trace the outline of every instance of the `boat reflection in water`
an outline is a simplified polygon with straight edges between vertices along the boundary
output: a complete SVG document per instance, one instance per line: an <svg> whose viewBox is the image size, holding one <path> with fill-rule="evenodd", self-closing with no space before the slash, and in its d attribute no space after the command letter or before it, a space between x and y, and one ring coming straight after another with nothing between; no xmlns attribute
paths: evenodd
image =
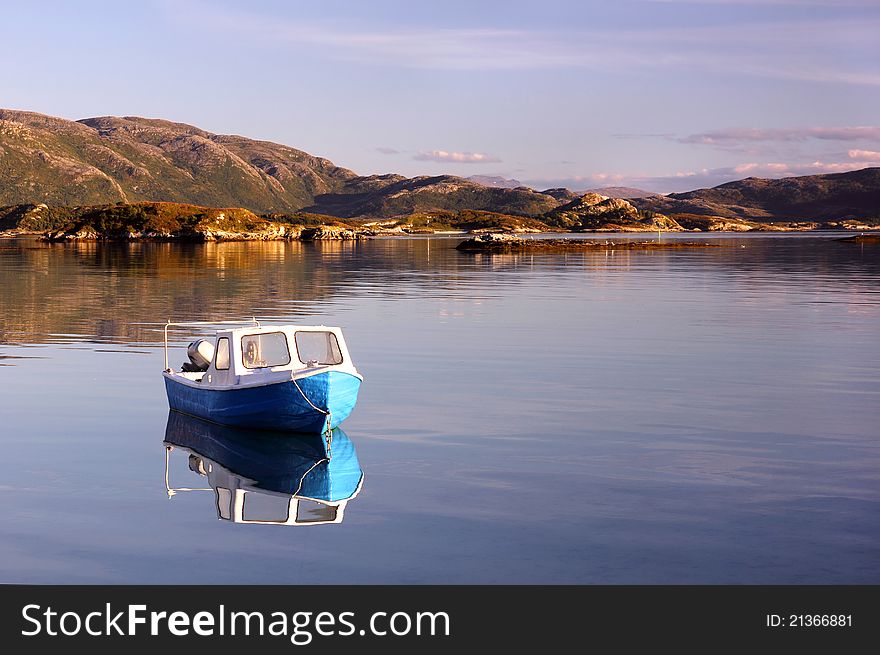
<svg viewBox="0 0 880 655"><path fill-rule="evenodd" d="M245 430L223 426L171 411L168 418L165 437L165 483L169 498L184 491L214 491L218 518L238 523L289 525L315 525L342 522L346 504L360 492L364 477L352 442L340 428L333 429L331 440L322 435L279 433ZM169 463L175 450L187 454L189 470L207 479L208 488L172 487L170 480Z"/></svg>

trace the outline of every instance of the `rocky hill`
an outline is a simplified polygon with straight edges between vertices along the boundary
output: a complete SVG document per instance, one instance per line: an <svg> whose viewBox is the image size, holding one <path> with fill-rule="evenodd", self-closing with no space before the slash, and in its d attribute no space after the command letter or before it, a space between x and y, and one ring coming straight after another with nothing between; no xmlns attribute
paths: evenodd
<svg viewBox="0 0 880 655"><path fill-rule="evenodd" d="M689 192L633 199L633 204L641 209L663 213L668 215L689 214L764 222L771 221L816 221L821 222L880 218L880 168L868 168L852 172L773 179L749 178L708 189L701 189Z"/></svg>
<svg viewBox="0 0 880 655"><path fill-rule="evenodd" d="M525 188L494 188L453 176L409 178L393 175L362 177L327 160L284 145L237 136L213 134L190 125L161 120L135 117L102 117L72 121L30 112L0 109L0 206L41 203L51 206L80 206L121 202L164 201L216 207L242 207L258 213L308 211L344 217L359 216L386 217L416 211L474 209L521 215L539 214L559 203L553 198Z"/></svg>
<svg viewBox="0 0 880 655"><path fill-rule="evenodd" d="M115 202L168 201L214 206L242 206L258 211L295 210L311 203L315 195L337 189L355 174L328 161L285 146L233 136L214 135L191 126L159 120L105 117L76 122L29 112L0 110L0 205L40 202L50 205L84 205Z"/></svg>
<svg viewBox="0 0 880 655"><path fill-rule="evenodd" d="M512 189L486 186L458 177L449 175L408 178L397 175L355 177L345 182L337 192L318 195L306 211L342 217L390 217L434 210L478 210L523 216L537 216L558 205L560 201L552 196L523 187Z"/></svg>
<svg viewBox="0 0 880 655"><path fill-rule="evenodd" d="M700 229L760 229L768 223L797 222L793 230L813 226L858 228L880 224L880 167L838 174L797 177L774 180L752 178L686 193L643 197L637 188L611 187L583 195L561 188L538 191L505 179L446 175L409 178L397 174L361 176L330 161L288 146L231 135L217 135L187 124L135 117L103 117L71 121L35 113L0 109L0 208L0 229L51 229L60 219L104 205L168 202L203 207L243 208L266 218L289 217L327 224L327 220L368 221L416 216L409 228L437 213L444 213L440 226L476 225L482 220L511 229L536 230L541 221L556 229L594 230Z"/></svg>
<svg viewBox="0 0 880 655"><path fill-rule="evenodd" d="M668 231L682 230L681 226L673 220L664 215L651 211L639 209L626 200L608 197L594 193L589 193L551 210L541 217L544 222L554 227L566 230L641 231L661 229Z"/></svg>

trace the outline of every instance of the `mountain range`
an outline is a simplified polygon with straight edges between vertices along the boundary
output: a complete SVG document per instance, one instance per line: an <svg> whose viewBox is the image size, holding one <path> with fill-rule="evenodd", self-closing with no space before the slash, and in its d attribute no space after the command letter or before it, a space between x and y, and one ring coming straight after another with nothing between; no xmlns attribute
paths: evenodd
<svg viewBox="0 0 880 655"><path fill-rule="evenodd" d="M553 197L525 188L497 188L449 175L408 178L398 175L361 176L330 161L284 145L237 136L213 134L193 126L163 120L132 117L102 117L72 121L31 112L0 110L0 205L35 203L64 206L149 201L166 201L216 207L239 206L260 213L282 213L302 210L342 217L366 216L383 217L434 209L480 209L520 215L537 215L559 204Z"/></svg>
<svg viewBox="0 0 880 655"><path fill-rule="evenodd" d="M596 206L618 218L628 218L637 223L654 222L653 215L710 217L751 222L864 220L880 218L880 167L844 173L769 180L750 178L712 188L660 196L635 189L614 187L597 190L602 197L628 198L630 208L606 205L566 189L535 190L503 178L480 176L465 178L449 175L409 177L394 174L361 176L328 160L288 146L231 135L214 134L193 126L164 120L133 117L99 117L73 121L32 112L0 109L0 205L88 206L121 203L170 202L209 207L240 207L262 215L287 215L301 211L344 219L382 219L434 212L484 212L542 220L553 226L578 225L584 230L595 224Z"/></svg>
<svg viewBox="0 0 880 655"><path fill-rule="evenodd" d="M812 221L823 222L853 219L880 218L880 168L876 167L849 172L773 179L765 179L752 177L711 188L660 196L656 195L632 199L633 204L642 209L671 215L688 214L744 219L758 222L775 221Z"/></svg>

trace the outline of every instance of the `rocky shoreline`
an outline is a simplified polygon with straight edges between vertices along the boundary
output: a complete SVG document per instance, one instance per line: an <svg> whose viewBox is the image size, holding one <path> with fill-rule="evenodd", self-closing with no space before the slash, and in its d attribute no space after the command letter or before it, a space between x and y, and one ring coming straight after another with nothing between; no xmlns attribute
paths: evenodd
<svg viewBox="0 0 880 655"><path fill-rule="evenodd" d="M243 208L214 208L176 203L152 202L74 207L60 207L37 204L0 207L0 236L36 235L49 242L94 241L174 241L193 242L294 240L301 241L350 241L375 237L417 235L449 235L579 233L601 233L712 232L867 231L879 228L860 221L764 223L707 216L678 215L674 218L638 210L628 202L593 194L587 194L555 212L539 218L470 210L421 212L389 219L345 219L306 212L258 215ZM473 249L509 248L522 246L500 245L493 241L491 245L474 244ZM586 248L588 242L577 240L578 245L556 244L554 248ZM526 247L550 249L549 241L542 246Z"/></svg>
<svg viewBox="0 0 880 655"><path fill-rule="evenodd" d="M133 242L138 241L199 243L241 241L354 241L385 237L428 236L447 237L458 236L469 237L457 247L464 251L498 252L521 250L537 251L544 250L580 250L594 248L635 249L665 249L687 247L705 247L714 245L700 241L647 241L625 240L616 241L563 238L524 238L518 235L526 234L536 236L559 233L559 231L526 231L494 232L487 230L462 231L353 228L326 225L309 227L279 224L256 230L229 230L215 229L164 231L149 230L102 233L88 226L73 230L36 230L14 229L0 231L0 238L35 237L42 241L53 243L78 242ZM868 233L832 239L837 242L869 244L880 243L880 234ZM575 232L579 234L656 234L656 231L606 229ZM753 230L763 232L795 232L813 231L846 233L853 230L784 230ZM730 230L712 230L712 234L741 233L745 231L734 229Z"/></svg>
<svg viewBox="0 0 880 655"><path fill-rule="evenodd" d="M172 232L163 232L152 230L137 232L132 231L108 235L102 234L91 228L84 228L74 232L60 230L36 234L43 240L55 243L77 241L170 241L193 242L250 241L269 241L292 240L305 241L342 240L346 241L370 238L371 235L351 229L328 226L311 227L280 225L273 225L260 230L248 231L233 231L214 229Z"/></svg>

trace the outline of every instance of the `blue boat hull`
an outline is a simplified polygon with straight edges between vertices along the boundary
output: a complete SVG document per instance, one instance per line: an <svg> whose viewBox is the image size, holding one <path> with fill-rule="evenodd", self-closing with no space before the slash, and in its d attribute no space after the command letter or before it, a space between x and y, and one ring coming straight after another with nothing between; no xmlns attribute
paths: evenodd
<svg viewBox="0 0 880 655"><path fill-rule="evenodd" d="M236 474L251 480L256 488L329 502L337 502L352 498L360 488L363 476L354 445L341 428L333 430L330 453L324 436L279 434L265 431L254 432L209 423L171 411L166 428L165 442L184 447L225 467Z"/></svg>
<svg viewBox="0 0 880 655"><path fill-rule="evenodd" d="M170 409L225 425L273 430L319 433L336 427L348 417L355 405L361 381L357 376L338 371L327 371L304 378L255 387L239 387L223 390L193 387L165 375L166 390Z"/></svg>

